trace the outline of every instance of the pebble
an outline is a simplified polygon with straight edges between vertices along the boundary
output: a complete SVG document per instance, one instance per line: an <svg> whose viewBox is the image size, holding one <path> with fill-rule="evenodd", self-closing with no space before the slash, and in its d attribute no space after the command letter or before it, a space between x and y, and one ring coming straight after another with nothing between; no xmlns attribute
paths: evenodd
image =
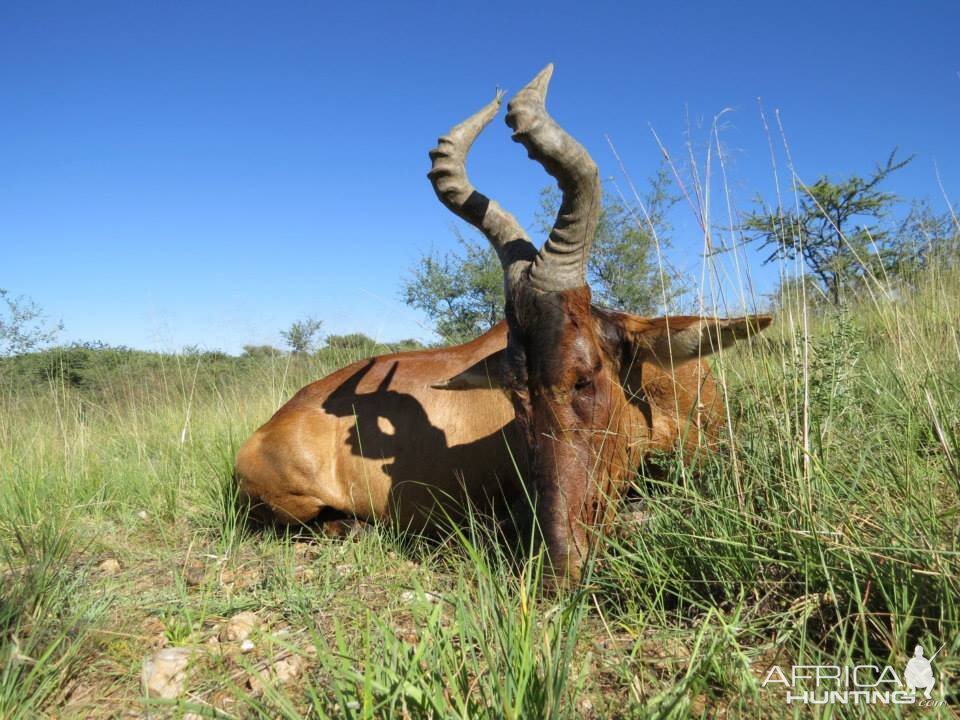
<svg viewBox="0 0 960 720"><path fill-rule="evenodd" d="M299 677L303 670L303 660L298 656L292 655L289 657L278 661L271 666L271 670L279 683L284 684L291 682Z"/></svg>
<svg viewBox="0 0 960 720"><path fill-rule="evenodd" d="M206 568L202 565L194 565L187 568L183 573L183 579L188 586L195 587L203 584L206 578Z"/></svg>
<svg viewBox="0 0 960 720"><path fill-rule="evenodd" d="M254 612L244 611L236 615L229 620L220 631L220 640L224 642L241 642L247 639L253 630L259 623L259 619Z"/></svg>
<svg viewBox="0 0 960 720"><path fill-rule="evenodd" d="M417 593L409 590L401 593L400 597L401 601L408 603L414 602L416 600L424 600L430 603L436 603L440 602L442 598L438 595L430 592Z"/></svg>
<svg viewBox="0 0 960 720"><path fill-rule="evenodd" d="M100 571L107 575L113 575L119 572L121 568L119 561L114 558L109 558L105 560L98 566Z"/></svg>
<svg viewBox="0 0 960 720"><path fill-rule="evenodd" d="M180 696L183 692L186 680L186 671L190 660L194 653L192 648L165 648L144 659L141 676L142 689L146 696L167 699L172 699Z"/></svg>

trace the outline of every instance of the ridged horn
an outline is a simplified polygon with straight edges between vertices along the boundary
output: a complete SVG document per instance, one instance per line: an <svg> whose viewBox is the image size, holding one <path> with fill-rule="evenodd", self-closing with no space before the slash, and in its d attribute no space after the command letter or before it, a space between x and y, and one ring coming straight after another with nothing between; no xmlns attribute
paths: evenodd
<svg viewBox="0 0 960 720"><path fill-rule="evenodd" d="M547 112L545 106L546 93L554 65L549 64L509 102L506 122L514 131L513 138L527 149L529 157L537 161L557 182L562 194L561 207L548 238L529 271L529 282L538 290L551 292L584 287L587 283L586 272L588 258L598 223L601 200L601 188L597 167L583 146L563 130Z"/></svg>
<svg viewBox="0 0 960 720"><path fill-rule="evenodd" d="M453 213L483 232L496 251L504 270L506 286L518 282L537 254L536 249L512 214L506 211L497 203L476 190L468 179L465 166L467 154L476 138L496 115L501 106L503 93L498 91L495 98L479 111L456 126L438 140L438 146L429 153L432 163L428 176L439 200Z"/></svg>

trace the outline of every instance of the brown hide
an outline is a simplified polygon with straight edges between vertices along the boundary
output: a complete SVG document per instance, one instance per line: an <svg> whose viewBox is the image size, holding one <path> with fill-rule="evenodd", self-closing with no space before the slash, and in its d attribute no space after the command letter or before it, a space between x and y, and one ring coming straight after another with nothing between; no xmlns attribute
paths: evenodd
<svg viewBox="0 0 960 720"><path fill-rule="evenodd" d="M507 329L501 324L472 342L452 348L394 354L357 362L303 388L241 446L235 468L242 492L256 503L266 505L281 521L307 523L327 508L361 518L390 518L405 526L422 526L431 515L436 500L455 516L466 504L466 496L479 503L517 495L516 475L507 446L514 443L513 410L499 389L477 389L462 393L431 388L504 348Z"/></svg>
<svg viewBox="0 0 960 720"><path fill-rule="evenodd" d="M689 451L701 440L714 441L722 413L714 384L702 357L770 325L770 317L724 319L678 316L651 319L593 307L588 286L548 293L524 285L516 287L507 305L508 339L504 373L513 403L520 435L529 452L529 481L535 491L539 523L555 574L575 581L589 549L588 531L592 527L601 531L625 485L624 479L634 472L646 454L682 443Z"/></svg>
<svg viewBox="0 0 960 720"><path fill-rule="evenodd" d="M713 439L721 414L712 377L701 357L761 330L771 323L770 317L724 319L692 317L645 318L593 307L586 272L603 198L598 169L586 150L547 113L544 101L553 69L550 64L510 101L506 119L514 138L557 182L562 199L555 223L539 251L515 217L474 187L466 174L466 157L474 141L499 111L503 93L438 139L428 176L441 204L484 234L496 252L504 272L506 322L469 344L454 348L381 357L358 363L302 390L241 448L236 465L243 492L285 521L304 522L329 509L365 518L390 516L404 525L424 525L437 515L437 502L451 516L462 514L466 502L510 501L524 495L535 498L537 515L554 574L575 581L589 548L588 528L602 526L627 478L649 452ZM489 387L499 379L505 395Z"/></svg>
<svg viewBox="0 0 960 720"><path fill-rule="evenodd" d="M403 527L423 528L436 518L462 516L468 500L489 511L523 497L518 478L530 476L510 401L501 389L487 387L500 383L501 357L507 343L506 324L502 322L478 339L457 347L380 356L352 364L302 389L246 441L238 453L236 471L243 494L284 522L305 523L330 510L365 519L378 518L397 522ZM630 400L621 407L619 426L626 439L618 463L623 473L633 473L645 453L673 448L681 440L689 450L698 443L697 424L711 437L719 419L714 386L707 361L685 363L671 372L654 363L633 359L623 364L621 381ZM623 323L629 315L594 308L606 325ZM469 380L463 386L450 380L466 376ZM435 503L444 504L438 513Z"/></svg>

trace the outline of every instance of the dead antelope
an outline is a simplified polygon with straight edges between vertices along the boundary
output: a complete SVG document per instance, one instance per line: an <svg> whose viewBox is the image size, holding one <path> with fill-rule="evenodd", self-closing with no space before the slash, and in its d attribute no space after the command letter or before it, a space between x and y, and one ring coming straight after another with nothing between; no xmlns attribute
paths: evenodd
<svg viewBox="0 0 960 720"><path fill-rule="evenodd" d="M592 306L585 270L600 211L601 189L597 168L585 149L554 121L544 107L552 66L548 66L510 102L506 119L516 141L555 178L563 195L560 210L550 235L539 252L514 217L471 185L464 164L472 143L501 107L500 96L439 139L428 176L440 200L448 209L480 230L494 246L504 270L507 320L471 342L455 347L382 356L355 363L303 388L240 448L235 469L244 494L283 521L301 524L330 512L363 519L378 518L422 528L439 516L458 518L468 503L508 502L522 494L536 498L536 512L554 574L576 580L589 545L587 529L606 517L625 483L649 453L712 439L724 418L706 356L770 325L771 318L762 316L727 319L681 316L647 318Z"/></svg>

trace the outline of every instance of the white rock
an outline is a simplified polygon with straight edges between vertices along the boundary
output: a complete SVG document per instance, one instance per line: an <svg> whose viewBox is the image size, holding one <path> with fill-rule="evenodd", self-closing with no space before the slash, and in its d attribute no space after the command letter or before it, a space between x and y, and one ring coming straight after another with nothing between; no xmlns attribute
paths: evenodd
<svg viewBox="0 0 960 720"><path fill-rule="evenodd" d="M165 648L144 659L141 676L142 688L145 696L167 699L174 699L183 693L189 662L195 651L190 648Z"/></svg>
<svg viewBox="0 0 960 720"><path fill-rule="evenodd" d="M291 682L299 677L303 670L303 660L299 656L293 655L272 664L271 669L279 684L285 684Z"/></svg>
<svg viewBox="0 0 960 720"><path fill-rule="evenodd" d="M148 516L147 512L145 511L140 511L137 513L137 517L142 520L146 520Z"/></svg>
<svg viewBox="0 0 960 720"><path fill-rule="evenodd" d="M255 644L251 640L246 639L241 642L240 647L241 652L245 654L250 652L254 650Z"/></svg>
<svg viewBox="0 0 960 720"><path fill-rule="evenodd" d="M220 631L220 640L227 642L240 642L246 640L254 629L259 625L259 619L254 612L244 611L236 615L229 620Z"/></svg>
<svg viewBox="0 0 960 720"><path fill-rule="evenodd" d="M119 561L114 558L109 558L105 560L98 566L100 571L107 575L113 575L119 572L121 568Z"/></svg>

